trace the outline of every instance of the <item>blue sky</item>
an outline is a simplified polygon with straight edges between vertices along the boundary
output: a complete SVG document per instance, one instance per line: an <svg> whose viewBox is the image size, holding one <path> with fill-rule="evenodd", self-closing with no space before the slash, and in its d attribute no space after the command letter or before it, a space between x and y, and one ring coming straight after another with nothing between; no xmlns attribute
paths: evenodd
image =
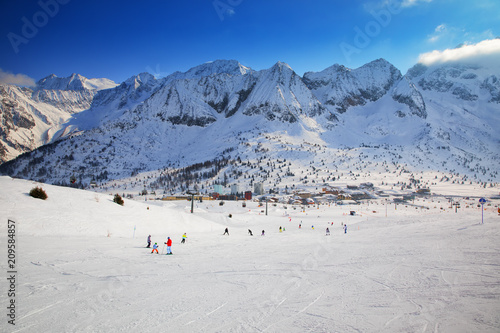
<svg viewBox="0 0 500 333"><path fill-rule="evenodd" d="M194 66L216 59L235 59L256 70L267 69L278 61L286 62L300 75L307 71L320 71L336 63L355 68L378 58L385 58L404 73L426 52L453 48L462 43L475 43L500 36L500 1L494 0L341 0L266 0L189 0L179 1L165 0L121 1L71 0L9 1L1 0L0 5L0 74L38 80L52 73L62 78L76 72L88 78L105 77L119 83L133 75L147 71L158 76L165 76L175 71L185 71Z"/></svg>

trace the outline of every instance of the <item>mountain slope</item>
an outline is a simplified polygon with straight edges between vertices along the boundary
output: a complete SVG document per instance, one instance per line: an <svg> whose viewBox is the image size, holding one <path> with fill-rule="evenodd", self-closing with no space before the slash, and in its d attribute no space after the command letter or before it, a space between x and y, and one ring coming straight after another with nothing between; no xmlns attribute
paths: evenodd
<svg viewBox="0 0 500 333"><path fill-rule="evenodd" d="M427 67L419 64L410 69L407 75L418 88L425 101L428 115L429 129L429 134L419 147L427 151L440 150L445 152L442 164L460 165L471 170L475 170L479 164L476 157L490 159L494 165L500 162L500 138L496 124L500 123L500 104L497 100L499 90L497 82L500 72L495 72L495 68L478 65L467 65L459 63L451 63L446 65ZM496 172L498 168L493 168L489 170ZM482 174L488 171L482 168Z"/></svg>
<svg viewBox="0 0 500 333"><path fill-rule="evenodd" d="M449 171L462 174L464 180L470 178L492 181L498 179L500 136L493 127L499 121L498 72L487 67L452 64L428 68L418 64L404 76L387 61L380 59L354 70L335 65L319 73L306 73L302 79L287 64L279 62L269 69L254 71L234 61L218 61L198 66L184 73L175 73L159 81L148 74L140 74L114 88L100 91L94 96L91 109L73 116L63 131L81 135L61 141L2 165L0 171L11 176L34 178L48 182L67 183L70 175L75 174L82 186L93 180L103 181L129 177L140 172L184 167L217 159L228 160L233 159L255 161L269 160L266 169L252 169L249 164L227 167L231 175L240 175L243 169L253 175L244 182L252 182L256 179L269 180L271 159L286 160L301 166L323 165L326 170L341 166L348 168L361 162L356 168L368 168L370 161L381 166L405 164L408 169ZM329 179L333 175L331 171L324 178Z"/></svg>
<svg viewBox="0 0 500 333"><path fill-rule="evenodd" d="M73 115L90 108L95 96L99 90L117 86L109 79L88 79L76 73L67 78L61 78L51 75L39 81L34 89L22 88L11 85L0 85L0 162L4 162L13 158L22 153L27 152L65 136L69 135L74 129L63 124L71 119Z"/></svg>
<svg viewBox="0 0 500 333"><path fill-rule="evenodd" d="M114 120L121 116L125 112L133 109L150 97L161 87L163 81L157 79L152 75L148 73L143 73L131 77L119 85L113 88L98 91L94 96L90 108L73 116L64 126L69 127L76 132L88 130L95 128L108 121Z"/></svg>
<svg viewBox="0 0 500 333"><path fill-rule="evenodd" d="M64 122L71 118L73 114L88 108L92 102L93 92L85 90L77 91L47 90L34 90L7 85L0 85L0 121L1 125L0 132L0 161L6 161L13 158L21 153L30 151L40 146L50 142L60 137L57 133Z"/></svg>

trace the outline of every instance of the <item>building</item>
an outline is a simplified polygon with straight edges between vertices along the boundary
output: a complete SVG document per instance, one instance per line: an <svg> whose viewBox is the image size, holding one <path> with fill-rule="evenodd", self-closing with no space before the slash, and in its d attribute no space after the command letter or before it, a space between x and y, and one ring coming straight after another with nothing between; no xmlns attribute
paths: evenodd
<svg viewBox="0 0 500 333"><path fill-rule="evenodd" d="M254 183L254 194L256 195L260 195L264 194L264 190L263 185L262 183Z"/></svg>
<svg viewBox="0 0 500 333"><path fill-rule="evenodd" d="M238 184L232 184L230 188L231 188L231 194L236 195L239 193L240 193L240 189Z"/></svg>
<svg viewBox="0 0 500 333"><path fill-rule="evenodd" d="M312 193L307 191L297 191L296 190L295 195L303 199L310 198L312 197Z"/></svg>
<svg viewBox="0 0 500 333"><path fill-rule="evenodd" d="M219 194L223 194L223 186L221 185L214 185L214 192L215 192Z"/></svg>
<svg viewBox="0 0 500 333"><path fill-rule="evenodd" d="M250 191L245 191L244 195L246 200L252 200L252 192Z"/></svg>
<svg viewBox="0 0 500 333"><path fill-rule="evenodd" d="M218 199L220 200L233 201L234 201L238 200L237 196L232 194L228 194L230 195L220 195Z"/></svg>
<svg viewBox="0 0 500 333"><path fill-rule="evenodd" d="M326 187L322 188L323 193L326 194L330 194L337 195L341 192L340 191L338 188L330 187Z"/></svg>

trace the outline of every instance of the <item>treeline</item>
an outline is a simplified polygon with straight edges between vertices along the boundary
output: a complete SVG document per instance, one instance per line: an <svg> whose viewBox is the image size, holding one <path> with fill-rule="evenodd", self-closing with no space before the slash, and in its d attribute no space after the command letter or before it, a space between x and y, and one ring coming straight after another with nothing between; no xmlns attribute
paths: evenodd
<svg viewBox="0 0 500 333"><path fill-rule="evenodd" d="M204 180L211 179L217 176L222 169L233 161L229 158L223 157L200 163L196 163L189 166L173 170L165 170L160 175L150 186L154 189L164 188L166 191L171 190L180 189L181 191L189 189L193 184L197 184Z"/></svg>

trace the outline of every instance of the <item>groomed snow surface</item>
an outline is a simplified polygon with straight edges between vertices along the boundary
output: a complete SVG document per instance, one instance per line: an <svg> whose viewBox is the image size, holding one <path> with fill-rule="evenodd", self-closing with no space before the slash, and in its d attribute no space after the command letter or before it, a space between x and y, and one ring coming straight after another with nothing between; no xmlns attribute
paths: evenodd
<svg viewBox="0 0 500 333"><path fill-rule="evenodd" d="M3 275L7 276L7 219L16 221L16 326L9 325L7 315L8 289L6 277L1 279L2 332L368 332L500 332L500 220L495 207L485 206L483 225L476 198L471 206L463 201L457 214L445 200L417 198L414 205L387 205L381 199L357 206L319 206L307 208L268 204L268 216L258 202L227 202L221 207L217 201L196 202L193 215L188 201L171 202L126 200L123 207L113 203L111 195L71 189L0 177L0 221ZM148 234L159 244L161 254L167 235L174 239L171 256L153 254L145 247ZM33 187L41 185L48 195L48 200L34 199L27 194ZM179 244L184 231L188 237L187 244ZM347 234L343 232L342 223L347 223ZM330 228L331 236L325 236L326 227ZM227 226L230 236L222 235ZM247 229L252 229L254 236L248 236Z"/></svg>

